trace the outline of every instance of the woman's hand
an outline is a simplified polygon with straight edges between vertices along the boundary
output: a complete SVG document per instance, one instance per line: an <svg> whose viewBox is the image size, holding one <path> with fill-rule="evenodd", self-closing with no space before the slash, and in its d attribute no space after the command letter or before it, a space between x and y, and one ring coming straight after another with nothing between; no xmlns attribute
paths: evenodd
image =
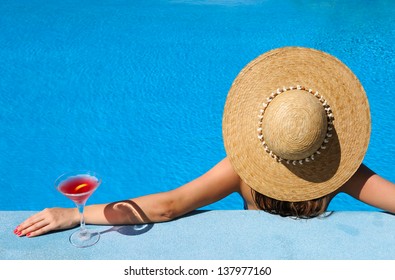
<svg viewBox="0 0 395 280"><path fill-rule="evenodd" d="M74 227L78 225L80 221L80 215L77 208L47 208L42 211L30 217L15 228L14 233L19 236L23 236L32 237L44 234L51 231L56 230L66 229Z"/></svg>

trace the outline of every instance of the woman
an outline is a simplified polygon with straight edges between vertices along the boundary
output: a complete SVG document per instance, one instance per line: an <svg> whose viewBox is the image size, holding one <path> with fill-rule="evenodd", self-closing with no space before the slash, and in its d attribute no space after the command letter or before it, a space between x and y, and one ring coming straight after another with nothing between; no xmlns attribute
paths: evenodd
<svg viewBox="0 0 395 280"><path fill-rule="evenodd" d="M234 192L239 193L244 200L246 209L262 210L274 214L307 218L318 216L325 212L331 199L339 193L344 192L361 201L395 214L395 185L374 173L362 163L370 137L370 113L366 95L359 81L347 66L331 55L313 49L289 47L270 51L253 60L243 69L235 80L229 92L224 110L223 133L227 157L202 176L176 189L170 191L112 203L87 206L84 214L86 223L97 224L136 224L168 221L221 199ZM36 236L55 230L71 228L79 224L80 217L76 208L50 208L37 213L20 224L13 232L19 236Z"/></svg>

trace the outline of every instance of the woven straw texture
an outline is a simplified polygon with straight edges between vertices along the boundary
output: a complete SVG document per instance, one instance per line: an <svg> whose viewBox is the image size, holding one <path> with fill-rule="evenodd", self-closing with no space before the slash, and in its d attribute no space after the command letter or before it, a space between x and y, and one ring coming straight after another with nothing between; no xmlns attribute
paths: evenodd
<svg viewBox="0 0 395 280"><path fill-rule="evenodd" d="M347 181L355 172L362 162L368 146L371 131L369 104L364 89L359 81L349 68L336 58L326 53L313 49L294 47L287 47L273 50L262 55L250 62L239 74L233 83L228 95L225 106L223 120L223 135L226 152L235 170L244 182L256 191L278 200L287 201L303 201L318 198L335 191ZM258 115L262 105L275 89L299 85L319 92L329 104L334 116L332 136L327 146L313 161L295 165L276 161L265 151L258 137L257 130L259 121ZM294 125L298 125L297 119Z"/></svg>

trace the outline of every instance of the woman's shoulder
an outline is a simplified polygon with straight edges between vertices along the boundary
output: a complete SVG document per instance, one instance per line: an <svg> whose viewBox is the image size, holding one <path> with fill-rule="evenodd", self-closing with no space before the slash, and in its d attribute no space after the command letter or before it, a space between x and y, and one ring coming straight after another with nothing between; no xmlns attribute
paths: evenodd
<svg viewBox="0 0 395 280"><path fill-rule="evenodd" d="M339 189L337 193L342 192L346 193L351 196L365 203L389 212L395 213L395 184L387 180L381 176L377 174L369 168L363 164L362 164L353 176Z"/></svg>
<svg viewBox="0 0 395 280"><path fill-rule="evenodd" d="M240 179L239 188L239 194L241 195L244 202L244 209L247 210L258 210L253 195L253 191L250 186Z"/></svg>

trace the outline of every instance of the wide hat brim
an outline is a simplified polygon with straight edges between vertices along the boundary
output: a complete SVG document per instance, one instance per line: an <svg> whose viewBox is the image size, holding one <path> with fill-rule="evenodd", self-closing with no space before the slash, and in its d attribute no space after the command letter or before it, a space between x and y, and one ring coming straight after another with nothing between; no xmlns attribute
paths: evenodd
<svg viewBox="0 0 395 280"><path fill-rule="evenodd" d="M318 50L298 47L284 47L267 52L250 62L239 74L234 81L227 96L223 118L223 136L226 153L234 169L245 183L258 192L275 199L283 201L304 201L322 197L337 190L341 186L353 175L361 164L367 150L371 128L369 104L364 90L360 82L350 69L338 59L333 56ZM332 136L326 148L312 161L302 164L288 164L274 160L262 146L257 136L258 116L262 105L275 89L298 85L320 92L330 106L334 116Z"/></svg>

